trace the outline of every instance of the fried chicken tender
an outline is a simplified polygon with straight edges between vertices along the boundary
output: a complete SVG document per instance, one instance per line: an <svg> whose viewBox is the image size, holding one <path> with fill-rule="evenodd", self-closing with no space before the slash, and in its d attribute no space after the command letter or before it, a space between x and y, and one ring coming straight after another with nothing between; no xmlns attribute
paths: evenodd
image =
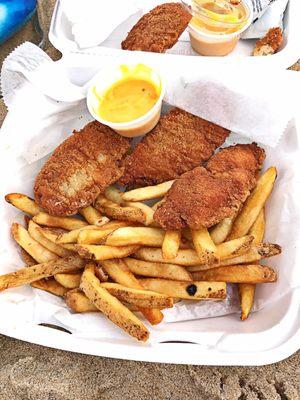
<svg viewBox="0 0 300 400"><path fill-rule="evenodd" d="M271 28L263 38L257 41L254 49L253 54L255 56L264 56L271 55L277 52L282 44L283 40L283 36L282 29L279 27L274 27L276 28Z"/></svg>
<svg viewBox="0 0 300 400"><path fill-rule="evenodd" d="M185 29L188 25L192 16L186 11L180 3L166 3L156 7L142 17L131 30L121 45L122 49L127 50L145 51L161 53L174 46Z"/></svg>
<svg viewBox="0 0 300 400"><path fill-rule="evenodd" d="M120 180L120 184L136 187L152 185L177 178L183 173L201 165L211 157L214 152L226 139L230 132L226 129L191 114L178 108L174 108L167 114L162 116L156 127L147 135L143 139L136 147L131 155L127 156L125 160L125 172L123 176Z"/></svg>
<svg viewBox="0 0 300 400"><path fill-rule="evenodd" d="M85 126L81 131L76 132L62 143L58 146L37 176L34 187L35 199L38 204L49 213L58 216L64 216L76 214L78 210L91 204L99 194L103 192L107 186L117 181L123 173L124 169L122 163L123 158L130 148L130 143L128 139L120 136L108 127L96 121L93 121Z"/></svg>
<svg viewBox="0 0 300 400"><path fill-rule="evenodd" d="M154 215L154 220L160 224L164 229L180 229L186 227L197 229L201 227L210 227L216 224L225 218L233 216L249 195L256 183L256 176L262 165L265 155L264 150L260 148L254 143L247 145L237 145L222 150L214 156L209 161L206 168L198 167L190 171L183 174L179 179L175 181L168 193L165 201L157 210Z"/></svg>

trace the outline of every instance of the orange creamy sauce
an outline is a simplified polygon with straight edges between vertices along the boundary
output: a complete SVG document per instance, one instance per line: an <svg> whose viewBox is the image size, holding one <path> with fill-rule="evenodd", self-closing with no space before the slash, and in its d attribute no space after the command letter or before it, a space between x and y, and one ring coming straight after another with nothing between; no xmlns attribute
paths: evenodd
<svg viewBox="0 0 300 400"><path fill-rule="evenodd" d="M133 77L129 77L122 80L118 81L109 88L104 95L99 108L98 113L101 118L107 121L115 123L126 122L132 121L145 115L156 103L159 97L159 92L156 86L150 81Z"/></svg>

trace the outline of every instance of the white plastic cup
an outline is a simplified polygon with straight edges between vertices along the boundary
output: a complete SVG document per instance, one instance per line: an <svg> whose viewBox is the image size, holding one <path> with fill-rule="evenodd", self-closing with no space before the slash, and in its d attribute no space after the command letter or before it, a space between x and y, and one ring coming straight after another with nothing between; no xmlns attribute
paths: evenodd
<svg viewBox="0 0 300 400"><path fill-rule="evenodd" d="M153 107L144 115L138 118L128 122L119 122L117 123L105 120L99 116L98 112L102 97L111 86L117 82L123 79L124 75L121 68L125 65L128 68L133 71L138 64L122 64L100 72L93 78L92 83L87 94L87 107L92 116L98 121L108 126L121 135L127 137L134 137L144 135L153 129L159 121L161 113L162 102L165 92L165 83L161 76L153 69L148 65L143 64L149 71L147 77L160 91L159 97ZM143 78L143 72L141 75L137 74L137 78Z"/></svg>
<svg viewBox="0 0 300 400"><path fill-rule="evenodd" d="M243 0L243 5L247 8L248 16L247 22L245 24L242 28L234 32L227 34L210 34L202 30L196 26L191 23L188 26L189 35L192 48L199 54L205 56L224 56L228 54L233 51L239 39L241 34L251 25L253 18L253 9L252 4L248 3L248 1Z"/></svg>

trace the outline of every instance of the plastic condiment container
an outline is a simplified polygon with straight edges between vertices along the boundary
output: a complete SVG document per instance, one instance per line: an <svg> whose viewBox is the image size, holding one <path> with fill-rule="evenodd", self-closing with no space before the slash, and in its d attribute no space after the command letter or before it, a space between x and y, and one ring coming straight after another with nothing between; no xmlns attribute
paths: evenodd
<svg viewBox="0 0 300 400"><path fill-rule="evenodd" d="M122 64L104 71L100 71L93 79L87 95L87 106L92 116L98 121L108 126L121 135L127 137L134 137L144 135L153 129L160 119L162 102L165 92L165 83L161 76L150 66L143 64ZM140 117L128 122L112 122L104 119L99 116L99 108L106 93L114 84L126 78L126 77L130 77L138 79L143 79L153 84L156 88L159 96L155 104L150 110Z"/></svg>
<svg viewBox="0 0 300 400"><path fill-rule="evenodd" d="M206 20L207 24L211 23L218 24L220 28L224 27L224 32L215 31L210 33L208 29L205 30L198 26L195 20L196 20L197 16L193 17L188 27L191 45L196 52L204 56L224 56L233 51L241 35L250 25L253 19L253 11L252 4L245 0L242 0L242 4L244 5L246 13L246 19L240 28L241 22L227 22L217 21L207 16L201 16L201 18ZM224 33L227 29L231 33Z"/></svg>

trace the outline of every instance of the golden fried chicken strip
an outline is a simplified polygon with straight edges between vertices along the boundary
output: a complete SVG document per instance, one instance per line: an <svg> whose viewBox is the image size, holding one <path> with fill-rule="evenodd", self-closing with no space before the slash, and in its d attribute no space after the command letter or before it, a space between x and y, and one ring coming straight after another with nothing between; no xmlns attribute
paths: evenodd
<svg viewBox="0 0 300 400"><path fill-rule="evenodd" d="M177 180L173 184L166 197L165 201L156 211L153 219L165 229L180 229L186 227L193 229L198 229L201 227L210 227L216 224L226 217L230 217L234 215L245 200L256 183L256 175L262 165L264 158L264 151L255 144L249 145L237 145L222 150L211 158L206 168L198 167L184 174Z"/></svg>
<svg viewBox="0 0 300 400"><path fill-rule="evenodd" d="M191 16L183 7L180 3L166 3L156 7L142 17L131 30L121 45L122 49L127 50L145 51L161 53L174 46L183 32L190 22Z"/></svg>
<svg viewBox="0 0 300 400"><path fill-rule="evenodd" d="M271 55L277 52L282 44L283 40L283 35L282 30L280 27L270 28L269 30L263 38L257 41L254 49L253 54L255 56L264 56Z"/></svg>
<svg viewBox="0 0 300 400"><path fill-rule="evenodd" d="M228 130L178 108L174 108L162 117L156 127L147 135L143 139L136 147L131 155L127 156L125 160L125 172L123 176L120 180L120 183L132 187L138 187L152 185L177 178L183 173L201 165L211 157L214 152L226 139L230 132Z"/></svg>
<svg viewBox="0 0 300 400"><path fill-rule="evenodd" d="M35 198L36 202L50 214L61 216L76 214L78 210L91 204L96 198L101 193L110 185L118 180L124 170L121 164L124 156L129 151L130 145L129 140L120 136L108 127L96 121L93 121L85 126L81 131L75 132L61 144L53 153L39 173L36 179L34 188Z"/></svg>

